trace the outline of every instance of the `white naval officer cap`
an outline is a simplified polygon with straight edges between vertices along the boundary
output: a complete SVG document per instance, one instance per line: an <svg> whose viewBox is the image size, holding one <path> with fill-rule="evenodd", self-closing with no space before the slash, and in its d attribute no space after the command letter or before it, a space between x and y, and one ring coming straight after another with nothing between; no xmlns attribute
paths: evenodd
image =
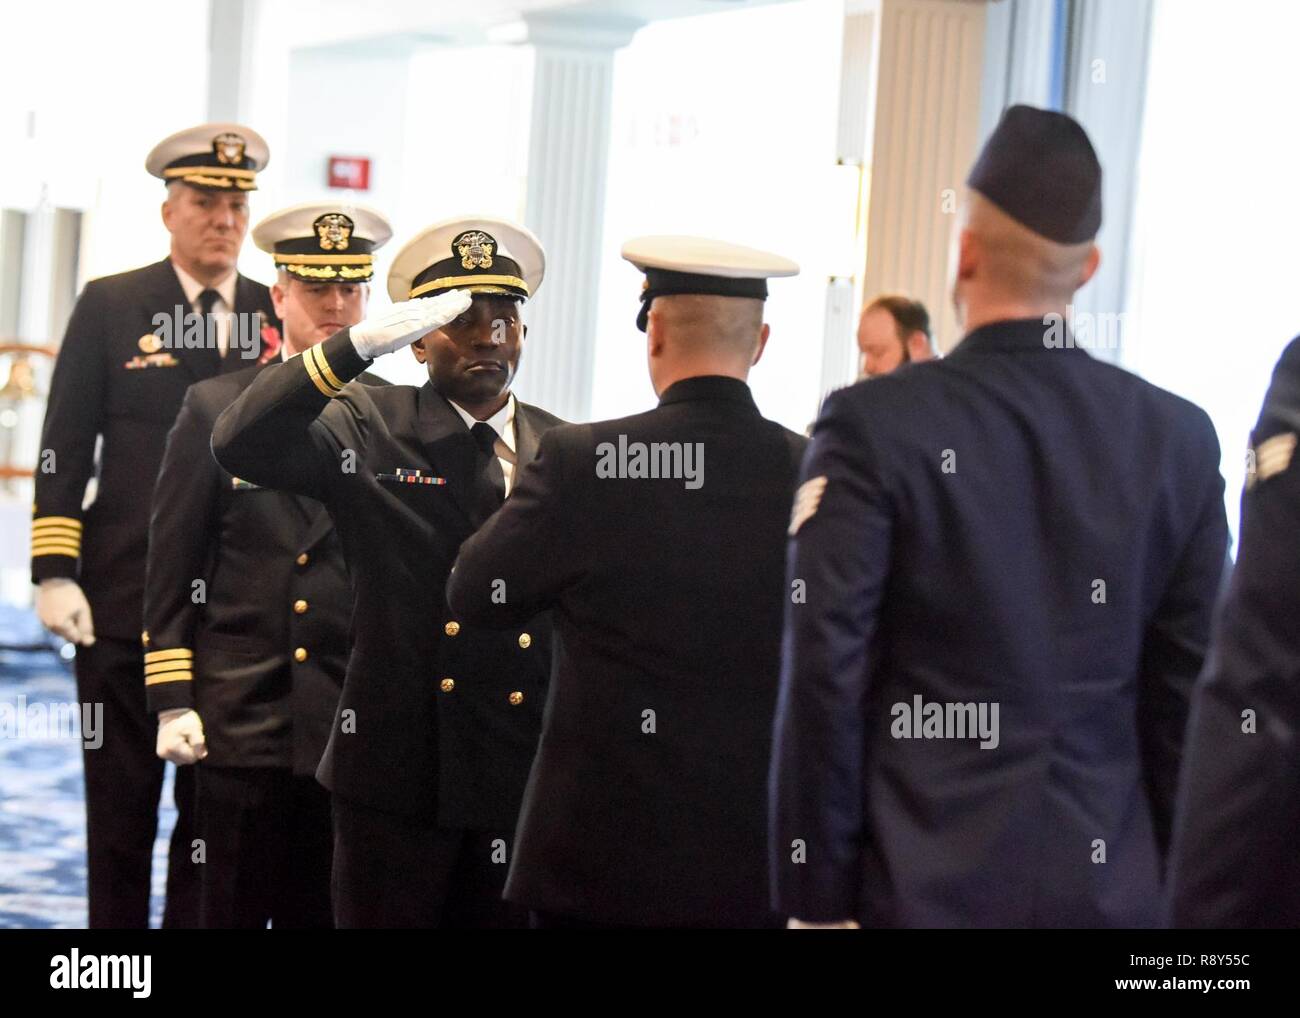
<svg viewBox="0 0 1300 1018"><path fill-rule="evenodd" d="M255 175L269 163L269 147L261 135L247 126L234 123L219 122L200 125L176 132L157 144L146 158L146 169L152 175L169 183L177 179L194 187L224 191L248 191L256 189Z"/></svg>
<svg viewBox="0 0 1300 1018"><path fill-rule="evenodd" d="M631 239L622 246L621 256L645 273L637 324L645 332L650 305L656 297L677 294L695 294L767 299L766 279L796 275L801 270L794 261L769 252L715 239L673 235L653 235Z"/></svg>
<svg viewBox="0 0 1300 1018"><path fill-rule="evenodd" d="M374 253L392 237L392 227L386 217L371 207L354 203L319 201L299 204L272 213L258 223L251 234L257 248L272 254L277 267L302 280L316 282L369 282L374 274Z"/></svg>
<svg viewBox="0 0 1300 1018"><path fill-rule="evenodd" d="M526 300L535 295L543 280L545 269L545 252L539 239L525 227L505 219L487 216L458 216L427 227L406 243L398 252L388 275L388 293L393 302L428 296L454 289L466 289L475 294L504 294Z"/></svg>

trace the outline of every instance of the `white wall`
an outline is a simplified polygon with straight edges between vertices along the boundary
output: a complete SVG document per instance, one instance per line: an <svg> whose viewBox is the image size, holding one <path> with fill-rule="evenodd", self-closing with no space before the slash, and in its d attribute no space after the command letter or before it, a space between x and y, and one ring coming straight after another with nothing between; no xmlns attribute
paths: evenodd
<svg viewBox="0 0 1300 1018"><path fill-rule="evenodd" d="M1295 81L1295 40L1300 37L1300 6L1252 0L1226 8L1213 0L1161 0L1156 10L1136 208L1137 216L1130 294L1136 317L1123 349L1124 365L1203 406L1213 418L1222 445L1229 520L1236 528L1246 445L1273 367L1284 346L1300 329L1300 204L1295 199L1300 140Z"/></svg>
<svg viewBox="0 0 1300 1018"><path fill-rule="evenodd" d="M825 295L828 274L844 271L845 240L851 238L854 212L834 168L843 4L832 0L805 1L656 23L641 30L626 49L616 54L612 131L592 413L597 418L632 414L656 405L646 369L644 336L634 327L642 276L618 255L623 241L640 234L679 233L712 236L771 250L800 262L801 276L771 282L766 317L773 331L766 354L749 379L763 414L801 431L815 416L819 402Z"/></svg>
<svg viewBox="0 0 1300 1018"><path fill-rule="evenodd" d="M4 9L6 51L0 70L0 206L32 210L43 196L52 206L85 209L81 267L81 281L145 264L166 255L168 240L157 211L164 196L163 184L143 171L145 155L166 133L206 119L208 0L140 0L127 7L84 0L62 0L58 3L8 4Z"/></svg>

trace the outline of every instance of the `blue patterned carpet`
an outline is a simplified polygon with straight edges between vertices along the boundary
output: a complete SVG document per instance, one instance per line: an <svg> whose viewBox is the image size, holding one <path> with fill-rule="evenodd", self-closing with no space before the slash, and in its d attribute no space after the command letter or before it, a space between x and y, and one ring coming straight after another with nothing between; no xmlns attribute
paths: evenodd
<svg viewBox="0 0 1300 1018"><path fill-rule="evenodd" d="M0 928L83 928L87 922L84 812L81 751L79 739L13 731L0 729ZM17 710L25 704L63 704L76 702L71 663L50 652L0 651L0 704ZM166 868L167 841L176 815L171 805L171 771L169 765L155 848L153 876L152 924L157 926L161 918ZM0 604L0 645L33 645L48 641L37 621L30 613Z"/></svg>

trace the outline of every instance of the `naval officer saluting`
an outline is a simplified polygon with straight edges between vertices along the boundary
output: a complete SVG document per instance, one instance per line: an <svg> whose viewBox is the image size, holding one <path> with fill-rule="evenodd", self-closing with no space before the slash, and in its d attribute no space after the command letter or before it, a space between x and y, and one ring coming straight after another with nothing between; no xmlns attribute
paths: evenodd
<svg viewBox="0 0 1300 1018"><path fill-rule="evenodd" d="M255 363L261 324L277 325L268 288L237 273L236 262L248 224L248 193L256 189L256 174L268 161L268 145L251 127L216 122L184 130L161 141L148 156L146 169L167 184L161 217L171 236L169 257L153 265L89 282L75 304L54 371L42 436L49 467L36 472L32 532L32 572L40 619L52 631L77 645L76 669L79 700L104 705L103 745L84 753L87 829L89 926L139 929L148 925L151 864L164 766L154 753L154 722L145 705L141 640L148 506L167 435L190 383ZM197 880L191 858L192 773L181 769L176 776L177 823L173 835L164 926L193 926L197 910ZM172 323L178 312L188 324L159 335L157 317ZM83 513L83 498L92 475L98 479L96 499ZM259 315L235 330L230 315ZM201 341L190 345L185 332Z"/></svg>
<svg viewBox="0 0 1300 1018"><path fill-rule="evenodd" d="M256 486L221 469L209 451L215 419L273 360L269 349L263 363L192 385L171 431L154 493L144 615L151 638L145 680L149 709L159 713L158 754L197 773L199 834L207 848L201 871L200 924L205 928L332 927L330 884L332 841L329 796L314 777L333 722L347 660L351 597L341 546L325 508L312 500ZM392 235L385 217L364 206L317 202L279 210L252 231L255 244L272 255L279 274L271 295L284 324L283 343L273 361L299 354L364 317L375 253ZM286 439L268 429L260 439L272 446ZM196 578L204 582L205 598L193 597ZM376 376L363 374L366 384L387 384Z"/></svg>
<svg viewBox="0 0 1300 1018"><path fill-rule="evenodd" d="M447 590L452 611L471 623L509 627L542 610L555 610L557 657L543 735L524 806L507 898L533 909L538 926L767 926L780 922L769 908L765 863L766 783L778 675L785 532L805 438L761 416L745 379L764 351L770 331L763 319L768 277L793 275L799 268L786 258L730 243L689 237L644 237L626 243L622 255L646 274L638 325L645 332L650 374L660 405L643 415L549 431L511 498L464 546Z"/></svg>
<svg viewBox="0 0 1300 1018"><path fill-rule="evenodd" d="M544 251L531 232L506 220L463 216L424 229L397 254L387 282L395 305L265 373L218 419L212 450L227 471L255 483L312 497L326 504L340 536L355 590L354 640L338 714L318 776L334 795L336 920L341 927L509 926L525 924L526 915L501 900L520 802L536 744L550 663L547 620L525 620L510 632L492 632L449 615L442 594L459 545L498 507L556 417L515 399L510 390L525 342L521 305L537 292L544 274ZM406 346L429 370L424 387L349 385L376 357Z"/></svg>

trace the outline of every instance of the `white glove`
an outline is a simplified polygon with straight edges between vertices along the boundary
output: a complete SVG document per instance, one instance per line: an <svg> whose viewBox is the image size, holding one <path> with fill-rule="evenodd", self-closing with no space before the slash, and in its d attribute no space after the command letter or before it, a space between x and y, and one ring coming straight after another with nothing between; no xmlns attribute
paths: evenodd
<svg viewBox="0 0 1300 1018"><path fill-rule="evenodd" d="M184 707L160 711L156 750L156 754L159 758L181 765L193 764L207 755L203 726L199 714L193 710Z"/></svg>
<svg viewBox="0 0 1300 1018"><path fill-rule="evenodd" d="M351 327L350 334L353 345L358 355L366 359L373 359L411 344L429 332L440 328L453 320L471 306L472 298L467 290L452 290L430 298L420 298L398 302L386 310Z"/></svg>
<svg viewBox="0 0 1300 1018"><path fill-rule="evenodd" d="M859 922L850 919L828 922L807 922L794 918L789 918L787 925L787 929L860 929Z"/></svg>
<svg viewBox="0 0 1300 1018"><path fill-rule="evenodd" d="M83 591L75 581L69 578L51 578L40 581L36 596L36 610L41 623L51 632L74 644L89 646L95 642L91 610Z"/></svg>

